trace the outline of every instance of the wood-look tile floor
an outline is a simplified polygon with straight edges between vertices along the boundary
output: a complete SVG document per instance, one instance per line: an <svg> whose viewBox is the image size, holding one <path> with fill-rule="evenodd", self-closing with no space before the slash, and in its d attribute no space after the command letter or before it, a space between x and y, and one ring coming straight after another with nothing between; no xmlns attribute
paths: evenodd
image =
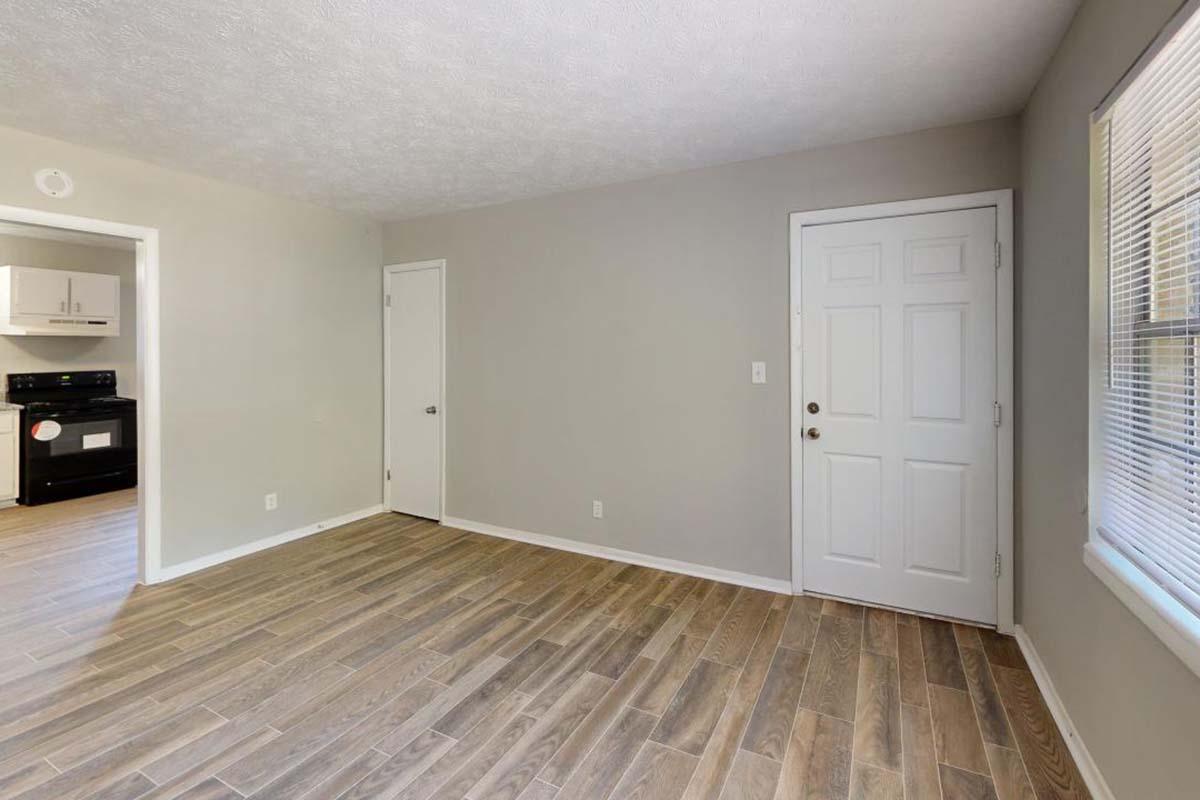
<svg viewBox="0 0 1200 800"><path fill-rule="evenodd" d="M1013 640L971 628L809 597L794 598L472 534L397 515L381 515L156 587L135 586L134 494L125 492L43 507L0 511L0 798L192 800L366 798L505 800L811 798L1082 798L1087 793Z"/></svg>

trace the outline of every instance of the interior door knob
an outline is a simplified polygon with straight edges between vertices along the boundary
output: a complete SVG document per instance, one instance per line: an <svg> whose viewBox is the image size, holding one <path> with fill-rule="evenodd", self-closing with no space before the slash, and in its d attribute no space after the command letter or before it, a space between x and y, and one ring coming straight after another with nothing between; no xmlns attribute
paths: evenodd
<svg viewBox="0 0 1200 800"><path fill-rule="evenodd" d="M432 415L437 413L437 407L432 405L425 408L425 413Z"/></svg>
<svg viewBox="0 0 1200 800"><path fill-rule="evenodd" d="M808 439L812 439L814 440L820 438L820 432L818 428L814 427L809 427L805 433L805 435Z"/></svg>

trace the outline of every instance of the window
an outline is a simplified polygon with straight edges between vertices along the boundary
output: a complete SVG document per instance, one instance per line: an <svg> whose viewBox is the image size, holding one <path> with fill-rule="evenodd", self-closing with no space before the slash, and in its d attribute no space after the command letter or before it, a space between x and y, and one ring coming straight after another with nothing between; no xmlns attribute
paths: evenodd
<svg viewBox="0 0 1200 800"><path fill-rule="evenodd" d="M1128 602L1150 604L1155 629L1200 672L1200 332L1200 15L1180 15L1093 117L1093 333L1100 365L1093 361L1092 438L1092 530L1089 562L1106 581L1120 581L1119 595Z"/></svg>

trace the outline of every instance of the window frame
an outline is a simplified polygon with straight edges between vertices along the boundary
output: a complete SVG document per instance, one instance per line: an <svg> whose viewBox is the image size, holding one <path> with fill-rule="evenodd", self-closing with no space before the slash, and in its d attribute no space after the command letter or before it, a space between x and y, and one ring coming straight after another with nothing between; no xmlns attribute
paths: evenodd
<svg viewBox="0 0 1200 800"><path fill-rule="evenodd" d="M1108 135L1106 122L1116 100L1200 4L1200 0L1189 1L1093 114L1090 126L1089 385L1088 539L1082 556L1086 566L1106 587L1196 674L1200 677L1200 616L1165 589L1145 566L1100 537L1101 509L1105 503L1104 456L1104 406L1108 372L1110 311L1109 278L1109 258L1107 238L1109 198L1104 159L1108 151L1104 138ZM1140 338L1180 338L1182 325L1150 321L1148 304L1146 320L1134 323L1133 334ZM1200 319L1188 319L1186 335L1195 340L1200 334ZM1140 292L1154 296L1152 271Z"/></svg>

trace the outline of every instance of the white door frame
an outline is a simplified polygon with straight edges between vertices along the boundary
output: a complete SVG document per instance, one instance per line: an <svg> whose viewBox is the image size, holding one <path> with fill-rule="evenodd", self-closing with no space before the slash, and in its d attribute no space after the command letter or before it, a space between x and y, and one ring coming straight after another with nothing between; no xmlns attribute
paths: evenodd
<svg viewBox="0 0 1200 800"><path fill-rule="evenodd" d="M36 225L125 238L135 240L136 266L136 336L138 404L138 580L145 585L162 581L161 538L162 513L161 482L162 447L161 428L160 316L159 289L159 229L20 207L0 205L0 221Z"/></svg>
<svg viewBox="0 0 1200 800"><path fill-rule="evenodd" d="M792 589L795 595L803 592L803 457L802 426L803 418L801 294L802 244L803 227L808 226L949 211L992 207L996 209L999 262L996 272L996 356L997 401L1001 404L1001 423L997 431L997 545L1001 568L997 584L997 629L1010 634L1014 629L1014 539L1013 535L1014 391L1014 345L1013 200L1012 189L976 193L794 213L790 214L790 345Z"/></svg>
<svg viewBox="0 0 1200 800"><path fill-rule="evenodd" d="M431 269L439 270L440 315L441 329L439 333L441 355L439 396L437 402L438 412L441 417L440 430L439 521L446 518L446 434L447 430L446 391L446 259L429 260L388 265L383 267L382 288L384 303L383 327L384 417L384 461L381 476L383 505L385 510L389 510L388 473L390 461L391 405L391 378L390 361L391 357L390 326L391 307L388 301L389 279L392 274Z"/></svg>

